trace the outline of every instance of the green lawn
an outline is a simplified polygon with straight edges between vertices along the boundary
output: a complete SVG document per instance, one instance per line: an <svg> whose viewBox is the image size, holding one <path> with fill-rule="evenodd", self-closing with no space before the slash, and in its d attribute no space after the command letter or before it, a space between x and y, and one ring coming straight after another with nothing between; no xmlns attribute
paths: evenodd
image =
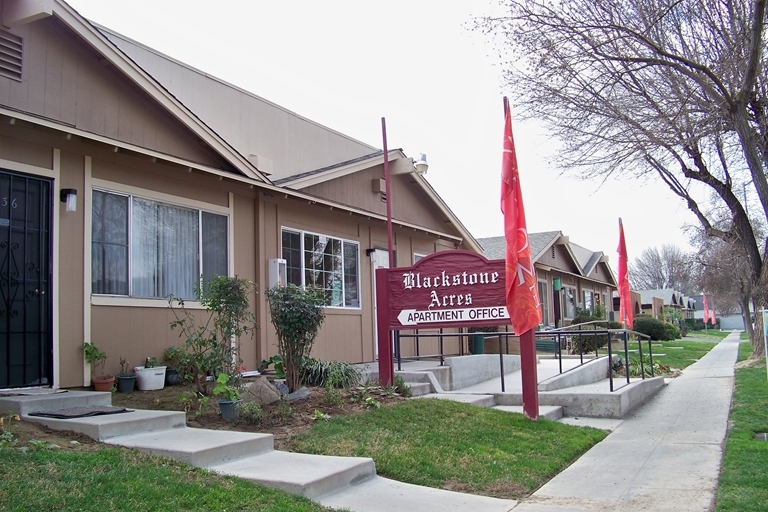
<svg viewBox="0 0 768 512"><path fill-rule="evenodd" d="M765 511L768 503L768 442L755 440L755 434L768 432L768 376L763 359L757 366L736 369L735 389L731 406L729 427L717 497L716 512L736 512ZM743 342L740 346L740 359L746 359L751 353L751 345Z"/></svg>
<svg viewBox="0 0 768 512"><path fill-rule="evenodd" d="M309 433L299 436L294 443L297 451L331 455L373 457L379 475L418 485L504 498L519 498L533 491L606 436L606 432L591 428L575 427L543 419L533 423L521 415L445 400L423 399L408 401L355 416L340 417L316 424Z"/></svg>
<svg viewBox="0 0 768 512"><path fill-rule="evenodd" d="M303 498L234 478L221 476L175 461L162 459L126 449L108 447L92 452L64 453L60 450L40 450L23 453L15 449L0 449L0 511L69 510L102 512L130 510L137 511L222 511L317 512L330 510Z"/></svg>
<svg viewBox="0 0 768 512"><path fill-rule="evenodd" d="M689 331L684 339L686 338L705 339L712 338L714 341L723 339L732 332L730 331L724 331L716 329L708 329L706 330L701 330Z"/></svg>
<svg viewBox="0 0 768 512"><path fill-rule="evenodd" d="M675 341L654 341L652 348L654 362L672 368L683 369L697 361L713 348L717 342L695 341L687 341L677 340Z"/></svg>

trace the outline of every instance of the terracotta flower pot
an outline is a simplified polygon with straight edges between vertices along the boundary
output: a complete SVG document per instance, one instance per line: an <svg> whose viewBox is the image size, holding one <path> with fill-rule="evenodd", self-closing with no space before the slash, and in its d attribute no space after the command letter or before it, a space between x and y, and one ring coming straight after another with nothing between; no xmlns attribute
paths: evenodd
<svg viewBox="0 0 768 512"><path fill-rule="evenodd" d="M110 391L114 385L115 381L115 377L111 375L102 375L98 376L93 376L92 378L93 384L95 391Z"/></svg>

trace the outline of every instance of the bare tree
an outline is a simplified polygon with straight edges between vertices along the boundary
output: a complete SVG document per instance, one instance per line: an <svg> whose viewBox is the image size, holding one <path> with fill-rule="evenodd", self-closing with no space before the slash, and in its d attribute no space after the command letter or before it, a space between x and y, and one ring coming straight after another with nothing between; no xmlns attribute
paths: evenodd
<svg viewBox="0 0 768 512"><path fill-rule="evenodd" d="M495 40L502 58L507 57L505 80L522 115L542 120L564 144L558 162L564 172L575 172L584 178L604 180L619 176L663 181L695 215L707 236L718 238L743 252L746 258L753 297L760 306L767 305L765 258L768 240L758 241L738 192L747 184L752 189L761 218L768 219L768 83L765 41L766 0L560 0L506 0L507 16L479 18L477 27ZM727 214L727 230L715 226L713 212ZM753 336L754 356L762 354L763 341Z"/></svg>
<svg viewBox="0 0 768 512"><path fill-rule="evenodd" d="M695 281L702 291L715 299L717 310L720 314L729 314L736 311L741 313L745 327L751 338L753 334L751 313L756 310L752 300L752 285L749 266L746 255L740 250L740 246L728 244L719 239L707 236L699 229L691 239L700 248L694 259L694 269ZM758 234L761 235L764 230L758 227ZM756 227L760 225L759 221L755 223Z"/></svg>
<svg viewBox="0 0 768 512"><path fill-rule="evenodd" d="M629 267L630 281L634 289L643 290L672 288L686 295L693 295L696 291L693 281L692 266L692 255L685 252L677 246L669 244L663 244L660 250L656 247L644 249Z"/></svg>

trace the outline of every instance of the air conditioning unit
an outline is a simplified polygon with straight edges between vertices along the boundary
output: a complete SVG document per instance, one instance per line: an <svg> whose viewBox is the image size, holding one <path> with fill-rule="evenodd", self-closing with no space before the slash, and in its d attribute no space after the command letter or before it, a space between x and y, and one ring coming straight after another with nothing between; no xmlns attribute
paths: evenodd
<svg viewBox="0 0 768 512"><path fill-rule="evenodd" d="M284 287L287 283L287 265L286 260L282 259L276 258L268 260L268 280L269 288L277 286Z"/></svg>

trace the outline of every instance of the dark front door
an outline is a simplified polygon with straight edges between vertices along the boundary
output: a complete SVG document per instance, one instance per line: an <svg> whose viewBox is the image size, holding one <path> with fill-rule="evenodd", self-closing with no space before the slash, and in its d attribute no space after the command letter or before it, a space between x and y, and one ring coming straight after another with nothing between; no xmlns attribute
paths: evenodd
<svg viewBox="0 0 768 512"><path fill-rule="evenodd" d="M51 277L50 258L51 181L0 169L0 388L48 385L52 382Z"/></svg>

